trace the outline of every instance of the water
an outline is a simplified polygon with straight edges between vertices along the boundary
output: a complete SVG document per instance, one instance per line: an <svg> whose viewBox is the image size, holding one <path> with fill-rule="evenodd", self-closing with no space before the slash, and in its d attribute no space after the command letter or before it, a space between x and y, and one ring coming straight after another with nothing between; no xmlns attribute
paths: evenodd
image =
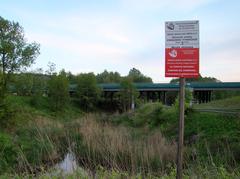
<svg viewBox="0 0 240 179"><path fill-rule="evenodd" d="M77 160L74 153L70 151L64 156L64 159L60 162L55 165L52 172L48 172L48 176L52 177L55 176L63 176L67 175L72 174L76 171L78 172L76 173L84 178L89 178L90 174L89 172L88 172L84 169L78 165Z"/></svg>
<svg viewBox="0 0 240 179"><path fill-rule="evenodd" d="M67 174L72 173L78 168L78 167L75 155L71 152L69 152L65 155L64 160L63 160L59 163L56 165L56 168L61 170L62 172Z"/></svg>

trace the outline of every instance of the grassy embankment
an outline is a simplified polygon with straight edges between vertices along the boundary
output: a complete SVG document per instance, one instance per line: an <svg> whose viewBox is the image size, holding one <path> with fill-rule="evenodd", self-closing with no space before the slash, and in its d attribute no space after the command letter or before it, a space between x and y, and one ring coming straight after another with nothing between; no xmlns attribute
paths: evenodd
<svg viewBox="0 0 240 179"><path fill-rule="evenodd" d="M76 155L81 166L92 171L96 171L96 175L104 177L119 177L130 176L134 177L143 175L151 177L156 176L161 176L165 178L174 178L175 174L175 167L176 145L175 141L177 132L177 111L174 107L166 108L162 105L158 103L147 104L142 106L133 113L118 114L112 115L84 115L76 106L72 105L63 112L59 113L50 112L46 101L37 107L32 106L30 98L11 97L13 107L14 117L0 133L0 144L1 148L0 155L0 173L7 173L1 177L14 175L27 176L23 173L27 173L29 177L37 172L41 178L47 177L46 171L58 161L62 159L67 150L71 149ZM239 176L240 147L239 145L240 133L239 116L234 114L202 113L190 110L186 115L185 140L186 145L185 152L184 172L185 176L205 178L230 178ZM214 107L218 105L235 107L240 105L240 97L235 97L230 99L211 103L198 105L197 108ZM82 172L76 171L71 177L83 175Z"/></svg>

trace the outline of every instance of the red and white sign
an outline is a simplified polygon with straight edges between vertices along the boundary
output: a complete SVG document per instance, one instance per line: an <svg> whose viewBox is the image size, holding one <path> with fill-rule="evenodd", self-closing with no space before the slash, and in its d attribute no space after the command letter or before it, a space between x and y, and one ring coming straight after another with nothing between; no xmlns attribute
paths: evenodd
<svg viewBox="0 0 240 179"><path fill-rule="evenodd" d="M199 21L176 21L172 22L166 22L165 25L165 77L178 77L191 78L195 78L199 76Z"/></svg>

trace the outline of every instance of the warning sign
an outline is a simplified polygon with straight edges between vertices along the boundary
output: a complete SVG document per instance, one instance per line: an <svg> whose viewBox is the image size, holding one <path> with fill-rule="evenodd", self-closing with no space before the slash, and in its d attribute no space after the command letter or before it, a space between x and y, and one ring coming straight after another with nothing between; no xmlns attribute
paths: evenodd
<svg viewBox="0 0 240 179"><path fill-rule="evenodd" d="M199 76L199 21L175 21L173 22L166 22L165 25L165 77L176 77L193 78Z"/></svg>

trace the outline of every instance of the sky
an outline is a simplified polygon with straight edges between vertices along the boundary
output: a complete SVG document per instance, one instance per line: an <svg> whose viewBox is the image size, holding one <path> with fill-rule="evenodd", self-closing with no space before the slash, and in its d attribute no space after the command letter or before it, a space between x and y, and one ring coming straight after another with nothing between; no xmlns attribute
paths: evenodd
<svg viewBox="0 0 240 179"><path fill-rule="evenodd" d="M169 82L171 78L165 78L165 33L164 25L165 21L199 20L200 28L200 72L202 76L214 77L224 82L229 82L240 81L240 1L236 0L136 0L44 0L0 0L0 16L11 21L18 22L24 28L25 36L28 42L38 42L41 47L40 54L31 69L42 68L46 71L48 62L56 63L57 70L65 69L75 74L90 72L97 74L103 72L105 69L109 71L117 71L122 75L127 75L130 69L134 67L138 69L144 74L152 78L154 82Z"/></svg>

